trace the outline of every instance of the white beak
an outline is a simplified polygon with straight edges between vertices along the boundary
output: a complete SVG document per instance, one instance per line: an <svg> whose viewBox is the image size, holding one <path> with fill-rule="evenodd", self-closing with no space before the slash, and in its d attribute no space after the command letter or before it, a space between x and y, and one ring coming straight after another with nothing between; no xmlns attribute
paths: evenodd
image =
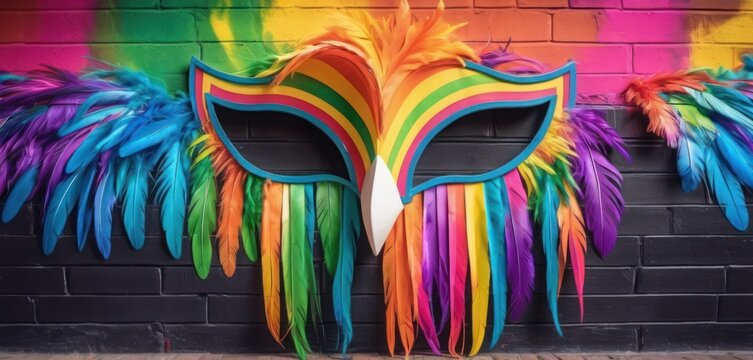
<svg viewBox="0 0 753 360"><path fill-rule="evenodd" d="M398 188L386 164L380 156L377 156L365 177L363 184L361 196L361 204L362 214L366 232L370 245L375 256L379 254L397 218L404 208Z"/></svg>

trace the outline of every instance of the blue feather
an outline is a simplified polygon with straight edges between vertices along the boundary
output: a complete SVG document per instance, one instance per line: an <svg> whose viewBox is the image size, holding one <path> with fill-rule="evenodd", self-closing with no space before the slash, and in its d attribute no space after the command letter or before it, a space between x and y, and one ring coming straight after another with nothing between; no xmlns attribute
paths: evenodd
<svg viewBox="0 0 753 360"><path fill-rule="evenodd" d="M71 212L79 198L81 187L83 172L77 172L68 176L56 186L53 192L44 216L42 239L42 247L44 255L50 255L55 248L58 238L62 232L64 227Z"/></svg>
<svg viewBox="0 0 753 360"><path fill-rule="evenodd" d="M719 99L712 94L707 92L702 92L688 88L684 89L688 92L700 107L710 111L715 112L744 127L750 131L753 131L753 120L737 109Z"/></svg>
<svg viewBox="0 0 753 360"><path fill-rule="evenodd" d="M704 151L702 144L696 141L693 135L688 133L688 130L682 129L686 136L680 136L677 148L677 164L678 172L681 178L683 191L690 192L696 189L702 178L704 167L703 161ZM681 122L681 127L685 128L688 126Z"/></svg>
<svg viewBox="0 0 753 360"><path fill-rule="evenodd" d="M306 214L305 222L306 226L306 230L307 238L309 242L312 252L314 248L314 238L315 228L316 224L315 219L316 212L315 207L314 188L314 184L305 184L304 189L305 194Z"/></svg>
<svg viewBox="0 0 753 360"><path fill-rule="evenodd" d="M493 327L491 335L490 348L495 347L503 331L505 323L507 310L507 273L505 235L505 217L508 210L506 203L507 196L504 184L499 177L484 183L484 190L487 213L487 226L489 246L491 273L491 282L493 299L492 303L493 309Z"/></svg>
<svg viewBox="0 0 753 360"><path fill-rule="evenodd" d="M123 203L122 218L126 233L133 248L138 250L143 246L145 237L145 222L146 204L148 192L148 182L149 168L144 159L140 156L135 156L131 162L124 185Z"/></svg>
<svg viewBox="0 0 753 360"><path fill-rule="evenodd" d="M342 196L342 217L341 224L339 258L333 282L333 303L335 319L339 328L339 341L341 353L345 353L352 339L353 333L351 315L351 287L353 279L353 274L355 251L355 241L360 235L360 219L356 195L352 191L344 190Z"/></svg>
<svg viewBox="0 0 753 360"><path fill-rule="evenodd" d="M557 217L557 209L559 206L559 199L555 189L555 186L546 176L543 181L542 198L540 205L540 220L542 228L541 236L543 243L543 247L546 260L546 272L547 296L551 314L557 331L560 336L563 336L559 321L557 300L559 284L559 269L558 254L557 250L559 237L559 227Z"/></svg>
<svg viewBox="0 0 753 360"><path fill-rule="evenodd" d="M91 227L93 214L91 192L96 173L94 167L90 167L83 176L79 200L78 199L77 222L77 246L79 251L83 250Z"/></svg>
<svg viewBox="0 0 753 360"><path fill-rule="evenodd" d="M127 106L113 106L94 111L79 119L73 119L59 128L58 132L58 136L61 137L65 136L107 119L113 116L121 114L127 110Z"/></svg>
<svg viewBox="0 0 753 360"><path fill-rule="evenodd" d="M171 119L165 121L153 122L145 125L131 135L128 140L123 143L119 150L119 156L124 157L137 153L156 145L164 144L166 139L173 135L176 131L181 130L177 121L181 119Z"/></svg>
<svg viewBox="0 0 753 360"><path fill-rule="evenodd" d="M165 232L168 249L173 257L176 259L180 258L182 250L182 240L186 210L187 192L187 180L188 160L187 155L180 142L174 142L163 157L162 163L157 181L157 187L158 201L161 205L161 220L163 228Z"/></svg>
<svg viewBox="0 0 753 360"><path fill-rule="evenodd" d="M744 145L739 143L723 126L717 126L717 136L714 142L714 146L718 149L719 153L733 173L747 186L753 188L753 156L750 152Z"/></svg>
<svg viewBox="0 0 753 360"><path fill-rule="evenodd" d="M112 214L112 210L116 199L115 194L113 167L112 163L108 163L104 169L101 169L102 173L99 178L93 204L94 232L98 248L104 259L108 259L110 254L111 248Z"/></svg>
<svg viewBox="0 0 753 360"><path fill-rule="evenodd" d="M733 175L726 164L718 159L715 151L706 151L704 161L709 188L716 198L718 203L722 208L726 218L738 230L743 231L747 228L749 219L744 197L741 185L737 177Z"/></svg>
<svg viewBox="0 0 753 360"><path fill-rule="evenodd" d="M39 172L38 165L34 165L26 170L16 181L6 200L6 202L2 212L2 222L6 223L12 220L18 213L23 206L29 199L36 184L37 176Z"/></svg>
<svg viewBox="0 0 753 360"><path fill-rule="evenodd" d="M77 170L88 166L99 156L101 148L100 144L102 139L108 135L112 128L112 123L107 123L98 127L86 135L85 139L73 153L65 166L66 173L70 174L77 171Z"/></svg>

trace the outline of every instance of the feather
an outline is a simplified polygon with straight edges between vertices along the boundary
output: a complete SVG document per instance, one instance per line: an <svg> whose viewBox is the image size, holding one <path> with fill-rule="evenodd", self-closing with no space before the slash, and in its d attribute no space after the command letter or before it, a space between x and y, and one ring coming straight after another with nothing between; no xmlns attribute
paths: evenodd
<svg viewBox="0 0 753 360"><path fill-rule="evenodd" d="M489 243L486 222L486 210L484 199L484 188L482 183L464 185L465 193L465 206L467 230L468 252L472 298L472 345L468 356L473 356L478 353L483 342L486 327L489 299L489 290L491 274L488 243Z"/></svg>
<svg viewBox="0 0 753 360"><path fill-rule="evenodd" d="M423 251L421 263L421 273L427 275L422 277L422 288L429 301L430 309L432 301L434 284L439 282L438 268L439 266L438 261L438 240L436 192L436 188L429 188L423 192L423 224L422 249ZM435 319L432 318L432 324Z"/></svg>
<svg viewBox="0 0 753 360"><path fill-rule="evenodd" d="M306 215L305 223L306 225L306 236L312 252L313 250L315 241L316 215L314 195L314 184L306 184L305 189L304 187L305 193Z"/></svg>
<svg viewBox="0 0 753 360"><path fill-rule="evenodd" d="M548 176L541 174L540 179L542 193L535 209L536 218L542 227L541 236L546 261L546 280L547 288L546 292L551 314L558 333L562 336L562 331L559 321L557 299L559 291L559 265L557 252L559 236L559 226L557 216L557 211L559 207L559 200L555 186Z"/></svg>
<svg viewBox="0 0 753 360"><path fill-rule="evenodd" d="M466 222L464 190L463 185L451 184L446 186L447 192L448 227L450 290L450 330L448 342L449 353L454 356L459 356L463 353L465 332L464 320L465 316L465 297L466 277L468 269L468 251L466 229ZM461 338L463 342L460 352L457 351L457 343ZM461 328L464 333L461 335Z"/></svg>
<svg viewBox="0 0 753 360"><path fill-rule="evenodd" d="M734 175L747 187L753 188L753 158L750 151L726 130L724 126L718 126L717 133L714 143L719 155L726 163Z"/></svg>
<svg viewBox="0 0 753 360"><path fill-rule="evenodd" d="M583 190L584 210L586 224L593 234L594 249L602 256L606 256L613 250L617 237L617 230L624 208L624 202L621 192L623 178L617 169L607 158L604 149L600 144L607 144L625 157L629 159L621 140L613 129L607 125L603 118L592 111L581 111L571 113L571 121L578 130L574 141L576 155L572 159L573 176Z"/></svg>
<svg viewBox="0 0 753 360"><path fill-rule="evenodd" d="M408 257L412 284L414 320L417 318L419 326L423 332L428 345L434 354L440 354L439 344L434 323L432 317L432 312L430 302L430 298L424 287L424 278L431 278L432 274L423 272L423 258L424 254L423 243L423 236L425 233L423 227L423 196L417 194L408 205L407 203L404 209L405 227L405 232L407 241Z"/></svg>
<svg viewBox="0 0 753 360"><path fill-rule="evenodd" d="M491 273L491 283L493 298L492 306L493 310L493 328L491 334L490 349L495 347L498 342L504 328L507 309L507 279L505 233L505 219L508 209L506 189L500 178L496 178L484 183L484 190L488 236Z"/></svg>
<svg viewBox="0 0 753 360"><path fill-rule="evenodd" d="M507 273L510 286L510 319L518 320L531 299L534 277L532 251L532 230L529 216L526 192L521 182L520 175L516 169L504 175L503 179L508 197L509 211L505 218L505 234L507 254Z"/></svg>
<svg viewBox="0 0 753 360"><path fill-rule="evenodd" d="M96 173L94 168L92 167L85 171L81 187L77 213L77 228L76 232L77 240L77 247L79 251L82 251L85 245L91 228L93 216L93 211L92 207L93 200L91 196L91 191L93 186Z"/></svg>
<svg viewBox="0 0 753 360"><path fill-rule="evenodd" d="M314 193L314 184L309 183L304 185L305 209L305 228L309 251L312 255L312 260L308 265L309 269L307 272L310 277L308 280L310 285L309 294L310 302L312 309L312 319L315 325L318 319L323 321L320 298L317 287L317 276L313 259L316 225L315 215L316 216ZM351 298L348 295L348 300Z"/></svg>
<svg viewBox="0 0 753 360"><path fill-rule="evenodd" d="M449 224L448 219L448 201L447 188L444 184L436 187L437 238L438 270L436 271L437 277L437 288L439 295L439 300L441 316L438 329L443 329L449 320L450 310L450 261L448 235Z"/></svg>
<svg viewBox="0 0 753 360"><path fill-rule="evenodd" d="M282 200L283 185L267 180L264 185L263 194L263 204L261 230L260 237L261 261L263 280L263 289L266 319L268 328L275 341L281 344L280 325L280 255Z"/></svg>
<svg viewBox="0 0 753 360"><path fill-rule="evenodd" d="M148 178L150 170L142 157L136 155L128 168L127 174L124 180L125 182L124 188L122 217L124 226L129 239L134 249L141 249L144 243L145 235L145 226L146 204L148 192Z"/></svg>
<svg viewBox="0 0 753 360"><path fill-rule="evenodd" d="M333 281L333 304L335 319L338 325L340 350L344 354L353 337L352 321L350 316L351 310L351 291L353 279L356 239L360 238L361 227L357 196L349 190L343 190L342 195L342 206L341 213L342 217L339 244L337 265Z"/></svg>
<svg viewBox="0 0 753 360"><path fill-rule="evenodd" d="M400 213L392 229L385 242L382 261L383 271L383 280L386 310L386 337L390 354L394 357L395 337L395 326L397 325L406 356L410 353L414 339L413 314L412 310L413 306L412 285L410 275L407 244L406 242L404 214Z"/></svg>
<svg viewBox="0 0 753 360"><path fill-rule="evenodd" d="M541 63L533 59L521 56L509 51L505 48L499 47L501 48L484 53L480 55L480 63L485 66L495 69L499 71L518 75L525 74L539 74L545 72L545 66Z"/></svg>
<svg viewBox="0 0 753 360"><path fill-rule="evenodd" d="M84 175L81 171L66 176L54 189L47 209L44 214L42 241L42 248L45 255L51 254L55 247L71 212L79 198Z"/></svg>
<svg viewBox="0 0 753 360"><path fill-rule="evenodd" d="M191 196L188 217L188 232L191 239L193 263L198 276L205 280L209 273L212 259L212 245L211 236L216 228L216 211L217 191L214 170L211 165L211 160L207 157L200 159L195 156L191 174Z"/></svg>
<svg viewBox="0 0 753 360"><path fill-rule="evenodd" d="M713 151L706 151L704 155L704 160L707 182L712 193L721 207L727 220L738 230L743 231L747 229L749 218L741 183L724 162L720 161L717 154Z"/></svg>
<svg viewBox="0 0 753 360"><path fill-rule="evenodd" d="M585 267L586 237L583 220L583 216L572 191L569 187L566 187L565 194L565 201L560 202L557 212L557 219L559 226L560 242L568 244L570 259L575 281L576 291L578 295L581 317L581 322L583 318L583 289L585 278Z"/></svg>
<svg viewBox="0 0 753 360"><path fill-rule="evenodd" d="M342 189L340 185L332 182L320 182L316 184L316 219L322 245L325 265L330 276L334 276L337 266L338 254L339 250L341 214L341 199Z"/></svg>
<svg viewBox="0 0 753 360"><path fill-rule="evenodd" d="M218 227L217 234L219 246L219 256L221 265L226 276L231 277L235 273L237 252L239 248L239 233L241 229L243 205L243 186L246 174L240 170L222 172L225 177L222 186L220 202L220 212L218 220Z"/></svg>
<svg viewBox="0 0 753 360"><path fill-rule="evenodd" d="M160 173L156 181L157 191L157 200L161 205L161 220L166 239L168 249L174 259L177 259L181 257L187 198L187 181L188 161L185 150L180 143L176 142L170 146L168 151L165 155L160 169Z"/></svg>
<svg viewBox="0 0 753 360"><path fill-rule="evenodd" d="M100 172L98 176L96 191L94 197L93 208L94 232L97 245L100 252L104 259L108 259L110 254L111 248L112 214L112 209L116 200L112 164L108 164L108 156L104 156L100 163Z"/></svg>
<svg viewBox="0 0 753 360"><path fill-rule="evenodd" d="M261 208L261 196L263 180L255 176L248 174L245 181L243 211L241 227L241 237L245 253L251 262L256 262L258 259L258 252L257 235L260 222Z"/></svg>
<svg viewBox="0 0 753 360"><path fill-rule="evenodd" d="M314 277L308 272L314 270L311 266L313 259L306 235L305 217L306 210L304 185L298 184L284 185L283 192L282 238L281 243L283 278L288 324L298 358L303 359L311 350L307 339L305 326L308 315L309 302L309 294L312 284L308 281Z"/></svg>
<svg viewBox="0 0 753 360"><path fill-rule="evenodd" d="M687 135L680 137L678 142L677 153L677 166L678 172L681 178L682 186L683 190L687 192L694 191L701 181L704 171L703 156L704 152L700 143L695 140L695 136L688 134L687 130L683 132ZM685 124L682 128L688 128Z"/></svg>
<svg viewBox="0 0 753 360"><path fill-rule="evenodd" d="M18 178L8 196L2 212L2 222L6 223L12 220L18 213L23 206L29 199L36 182L39 171L38 166L32 166L25 171Z"/></svg>

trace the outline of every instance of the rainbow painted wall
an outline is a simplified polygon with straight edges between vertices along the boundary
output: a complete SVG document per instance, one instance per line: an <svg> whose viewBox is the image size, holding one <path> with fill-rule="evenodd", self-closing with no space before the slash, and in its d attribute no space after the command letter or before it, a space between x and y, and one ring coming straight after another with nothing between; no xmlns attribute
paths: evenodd
<svg viewBox="0 0 753 360"><path fill-rule="evenodd" d="M364 9L377 15L397 6L398 0L5 0L0 3L0 69L14 71L30 70L45 64L71 69L81 69L100 61L140 69L163 80L171 89L185 89L189 57L197 56L214 67L235 74L242 74L265 41L279 46L316 32L327 24L329 11L348 11ZM594 104L620 103L619 94L632 76L699 66L737 66L740 53L753 50L753 0L445 0L448 20L469 23L460 32L461 38L479 49L511 42L511 49L523 55L534 57L554 67L570 59L578 62L578 102ZM419 13L428 13L436 4L436 0L412 0L410 5Z"/></svg>

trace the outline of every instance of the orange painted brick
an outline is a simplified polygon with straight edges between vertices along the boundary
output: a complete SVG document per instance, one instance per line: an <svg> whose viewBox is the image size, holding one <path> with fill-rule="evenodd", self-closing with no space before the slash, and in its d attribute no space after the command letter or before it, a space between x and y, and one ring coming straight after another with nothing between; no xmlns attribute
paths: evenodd
<svg viewBox="0 0 753 360"><path fill-rule="evenodd" d="M568 0L518 0L518 6L522 8L564 8L568 7Z"/></svg>
<svg viewBox="0 0 753 360"><path fill-rule="evenodd" d="M569 4L571 8L592 8L596 9L617 8L621 8L621 0L570 0Z"/></svg>
<svg viewBox="0 0 753 360"><path fill-rule="evenodd" d="M725 0L623 0L623 7L626 9L696 9L719 10L753 10L753 0L739 0L735 1Z"/></svg>
<svg viewBox="0 0 753 360"><path fill-rule="evenodd" d="M478 8L499 8L516 7L516 0L474 0L474 6Z"/></svg>
<svg viewBox="0 0 753 360"><path fill-rule="evenodd" d="M446 20L451 23L460 23L467 22L466 26L458 30L458 34L464 41L497 42L505 42L511 39L518 42L525 41L546 41L551 39L551 15L544 11L524 10L481 10L471 11L450 9L445 14Z"/></svg>

